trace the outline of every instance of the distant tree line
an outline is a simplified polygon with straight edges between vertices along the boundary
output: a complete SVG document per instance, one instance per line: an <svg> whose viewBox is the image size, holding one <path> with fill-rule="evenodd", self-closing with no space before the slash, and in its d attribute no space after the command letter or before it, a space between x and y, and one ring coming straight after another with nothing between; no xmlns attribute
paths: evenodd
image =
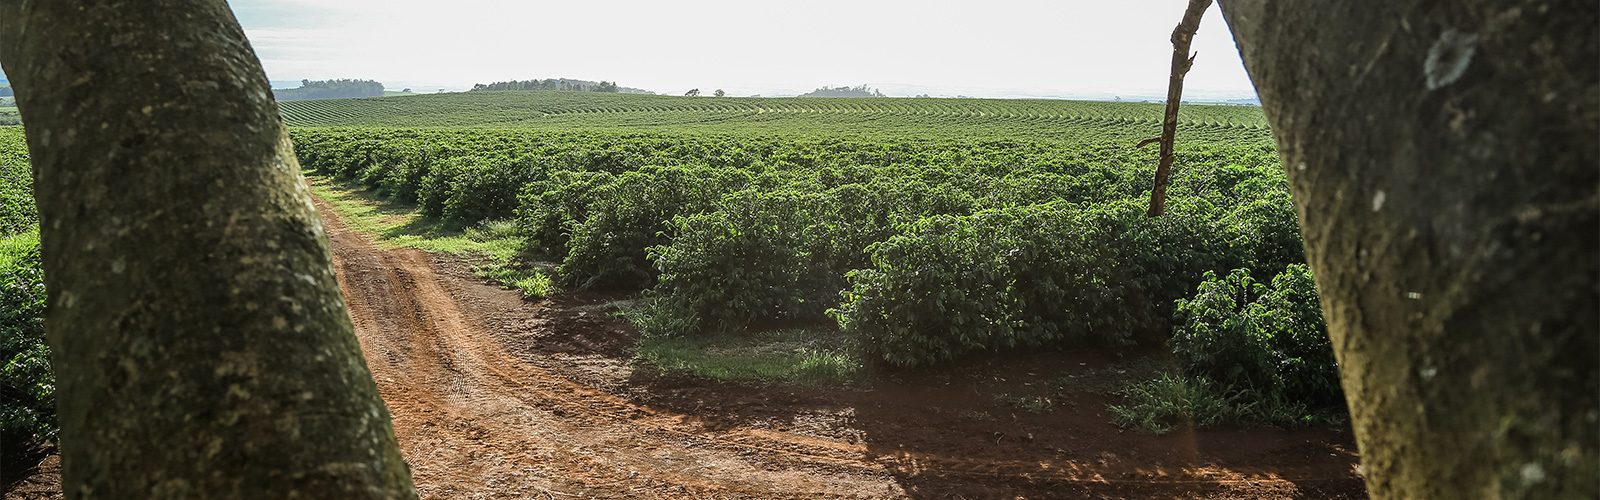
<svg viewBox="0 0 1600 500"><path fill-rule="evenodd" d="M824 86L815 90L798 96L799 97L887 97L876 89L870 89L864 84L856 87L842 86L836 88L832 88Z"/></svg>
<svg viewBox="0 0 1600 500"><path fill-rule="evenodd" d="M489 84L475 84L471 91L505 91L550 90L620 93L651 94L655 93L635 88L621 87L615 82L602 81L598 82L560 78L497 82Z"/></svg>
<svg viewBox="0 0 1600 500"><path fill-rule="evenodd" d="M321 81L302 80L302 86L294 89L273 89L274 97L278 101L371 97L380 97L384 95L384 88L380 81L341 79Z"/></svg>

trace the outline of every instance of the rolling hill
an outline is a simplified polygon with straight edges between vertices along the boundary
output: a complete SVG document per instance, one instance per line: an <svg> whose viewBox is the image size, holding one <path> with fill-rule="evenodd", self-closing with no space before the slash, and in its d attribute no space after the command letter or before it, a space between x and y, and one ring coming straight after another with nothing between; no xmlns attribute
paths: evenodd
<svg viewBox="0 0 1600 500"><path fill-rule="evenodd" d="M1158 103L1123 103L1090 101L913 98L723 98L550 91L505 91L437 94L396 97L285 102L278 104L286 123L295 127L457 127L654 130L658 131L830 135L892 135L902 137L987 137L1093 143L1136 141L1158 135L1163 105ZM1256 142L1271 146L1271 132L1259 107L1188 105L1180 115L1180 141Z"/></svg>

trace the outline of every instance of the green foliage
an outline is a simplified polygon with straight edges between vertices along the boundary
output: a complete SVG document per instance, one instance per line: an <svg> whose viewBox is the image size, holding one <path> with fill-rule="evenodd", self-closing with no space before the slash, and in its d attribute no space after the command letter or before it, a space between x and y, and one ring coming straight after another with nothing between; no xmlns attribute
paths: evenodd
<svg viewBox="0 0 1600 500"><path fill-rule="evenodd" d="M934 216L915 223L904 232L870 248L874 267L850 273L852 287L836 314L845 330L860 332L877 355L896 365L928 364L951 359L972 351L1094 340L1120 345L1131 344L1133 319L1121 304L1132 283L1106 281L1117 266L1117 255L1104 245L1102 229L1085 218L1075 204L1058 203L985 211L969 216Z"/></svg>
<svg viewBox="0 0 1600 500"><path fill-rule="evenodd" d="M584 172L558 171L550 174L547 179L530 183L524 186L518 198L517 220L529 238L531 249L540 255L559 258L568 254L572 230L578 225L586 222L597 191L615 182L615 177L607 172Z"/></svg>
<svg viewBox="0 0 1600 500"><path fill-rule="evenodd" d="M860 378L863 367L858 357L840 349L812 347L812 343L763 338L759 335L751 339L659 337L643 337L636 351L636 360L668 372L679 372L706 378L740 381L780 381L802 385L837 386L850 383Z"/></svg>
<svg viewBox="0 0 1600 500"><path fill-rule="evenodd" d="M34 202L32 190L33 182L31 166L23 129L19 127L12 128L0 128L0 237L22 233L37 228L38 217Z"/></svg>
<svg viewBox="0 0 1600 500"><path fill-rule="evenodd" d="M670 223L675 216L700 212L708 208L725 193L742 188L749 183L749 175L735 170L652 166L623 174L615 182L598 188L589 218L573 225L568 254L560 268L560 274L567 285L579 288L604 287L643 287L653 283L656 271L647 258L646 249L671 241L674 226Z"/></svg>
<svg viewBox="0 0 1600 500"><path fill-rule="evenodd" d="M539 170L532 166L522 164L516 159L476 156L450 158L437 163L423 179L418 195L424 214L462 222L473 222L488 219L508 218L514 215L518 206L517 193Z"/></svg>
<svg viewBox="0 0 1600 500"><path fill-rule="evenodd" d="M1176 316L1178 326L1172 339L1173 353L1188 376L1209 378L1253 393L1253 399L1281 399L1323 406L1342 404L1337 367L1318 302L1315 284L1307 266L1296 263L1274 278L1271 288L1255 282L1247 269L1236 270L1221 278L1208 272L1192 299L1178 301Z"/></svg>
<svg viewBox="0 0 1600 500"><path fill-rule="evenodd" d="M1279 360L1271 345L1271 340L1258 323L1263 318L1256 300L1267 291L1265 286L1254 281L1248 270L1239 269L1222 278L1208 272L1193 298L1178 301L1177 314L1180 322L1172 340L1173 352L1187 375L1214 378L1228 384L1275 391L1277 387L1277 367Z"/></svg>
<svg viewBox="0 0 1600 500"><path fill-rule="evenodd" d="M55 381L50 369L49 348L46 342L43 321L45 294L42 269L40 263L37 230L22 234L0 237L0 340L0 396L0 436L6 444L9 453L21 451L25 444L39 440L53 440L58 429L56 421L53 395Z"/></svg>
<svg viewBox="0 0 1600 500"><path fill-rule="evenodd" d="M748 190L725 196L715 210L675 220L676 234L670 244L652 248L651 257L662 274L654 292L673 301L687 326L715 331L737 330L753 323L778 320L825 321L827 310L837 304L841 291L847 288L846 273L870 265L867 248L898 233L907 222L933 215L970 212L971 197L944 186L932 188L918 180L895 182L876 179L867 185L847 184L828 189L810 183L794 183L775 191Z"/></svg>
<svg viewBox="0 0 1600 500"><path fill-rule="evenodd" d="M1272 280L1272 289L1258 301L1258 310L1261 318L1258 324L1266 333L1279 361L1279 394L1286 400L1308 404L1315 408L1342 407L1345 401L1340 381L1338 367L1320 305L1315 282L1309 267L1304 264L1293 264Z"/></svg>
<svg viewBox="0 0 1600 500"><path fill-rule="evenodd" d="M827 306L818 301L816 285L806 282L809 257L802 231L811 225L808 195L793 192L765 193L749 190L730 195L723 203L724 209L674 219L675 238L669 244L652 247L649 255L662 275L654 290L672 304L664 313L678 316L684 333L703 331L730 332L756 321L792 317L815 319Z"/></svg>
<svg viewBox="0 0 1600 500"><path fill-rule="evenodd" d="M45 292L39 250L38 220L33 201L31 167L22 128L0 129L0 364L0 437L8 454L26 451L26 444L38 440L53 440L57 429L53 397L54 387L43 323Z"/></svg>
<svg viewBox="0 0 1600 500"><path fill-rule="evenodd" d="M1189 377L1217 380L1230 386L1238 399L1258 404L1261 419L1282 424L1293 424L1297 420L1311 421L1318 410L1342 407L1343 401L1337 367L1318 302L1314 280L1305 264L1294 264L1273 279L1271 288L1254 281L1248 270L1236 270L1221 279L1209 272L1192 299L1178 301L1176 316L1179 324L1172 339L1173 354Z"/></svg>

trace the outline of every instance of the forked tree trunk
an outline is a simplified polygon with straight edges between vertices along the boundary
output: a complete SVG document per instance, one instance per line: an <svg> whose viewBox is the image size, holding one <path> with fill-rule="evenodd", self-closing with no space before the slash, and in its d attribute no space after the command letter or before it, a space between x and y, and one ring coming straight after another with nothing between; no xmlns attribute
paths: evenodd
<svg viewBox="0 0 1600 500"><path fill-rule="evenodd" d="M1335 347L1371 494L1376 498L1595 498L1600 488L1600 379L1596 368L1600 351L1600 117L1600 17L1593 2L1490 0L1349 2L1274 2L1266 0L1220 0L1277 139Z"/></svg>
<svg viewBox="0 0 1600 500"><path fill-rule="evenodd" d="M227 4L221 0L152 0L143 2L6 0L0 3L0 56L16 90L34 167L48 294L47 328L57 380L64 490L69 498L415 498L416 494L353 331L332 270L329 249L262 70Z"/></svg>

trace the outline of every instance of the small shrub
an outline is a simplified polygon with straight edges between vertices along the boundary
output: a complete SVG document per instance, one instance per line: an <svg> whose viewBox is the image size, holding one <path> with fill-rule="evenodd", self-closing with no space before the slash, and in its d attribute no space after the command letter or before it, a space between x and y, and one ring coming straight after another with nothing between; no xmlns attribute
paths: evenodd
<svg viewBox="0 0 1600 500"><path fill-rule="evenodd" d="M424 150L418 150L413 155L404 157L388 172L376 180L376 184L368 184L375 186L377 194L405 203L414 203L418 201L417 188L426 177L431 173L433 168L432 163L435 158L432 151Z"/></svg>
<svg viewBox="0 0 1600 500"><path fill-rule="evenodd" d="M455 178L470 168L475 159L467 157L454 157L442 161L435 164L428 174L421 179L415 192L422 212L425 216L434 217L443 217L445 205L451 194L450 188L455 184Z"/></svg>
<svg viewBox="0 0 1600 500"><path fill-rule="evenodd" d="M522 188L518 198L517 221L523 232L528 237L529 249L538 255L559 258L565 257L569 251L569 244L574 227L588 221L590 208L595 202L596 196L617 179L607 172L586 172L558 171L550 174L547 179L529 183Z"/></svg>
<svg viewBox="0 0 1600 500"><path fill-rule="evenodd" d="M1274 278L1271 287L1256 283L1248 270L1238 269L1221 278L1209 272L1191 299L1178 301L1175 319L1179 324L1172 339L1173 353L1187 376L1209 378L1251 393L1254 400L1286 402L1275 407L1299 403L1319 408L1340 405L1343 401L1337 367L1319 305L1314 281L1308 267L1296 263Z"/></svg>
<svg viewBox="0 0 1600 500"><path fill-rule="evenodd" d="M1172 339L1173 352L1187 375L1210 378L1229 384L1275 393L1279 387L1276 371L1278 360L1264 331L1258 327L1259 311L1250 307L1266 290L1265 286L1253 281L1248 270L1240 269L1221 279L1208 272L1193 298L1179 301L1177 307L1178 327Z"/></svg>
<svg viewBox="0 0 1600 500"><path fill-rule="evenodd" d="M451 184L443 204L442 214L445 219L471 225L486 219L496 219L514 217L518 204L517 195L521 187L531 181L538 167L525 161L501 157L480 159L476 163L463 166L450 180Z"/></svg>
<svg viewBox="0 0 1600 500"><path fill-rule="evenodd" d="M573 226L569 252L560 267L560 275L565 285L578 289L595 288L638 288L651 285L657 272L648 260L647 249L670 242L675 231L671 223L674 217L702 212L710 208L726 193L741 189L749 183L749 173L719 170L706 167L646 167L619 176L616 181L597 190L588 219Z"/></svg>
<svg viewBox="0 0 1600 500"><path fill-rule="evenodd" d="M1342 410L1345 401L1339 376L1338 365L1331 344L1313 276L1306 264L1293 264L1273 279L1271 289L1257 302L1262 320L1257 324L1265 331L1279 361L1279 374L1282 381L1281 395L1288 400L1306 403L1317 408L1335 407Z"/></svg>
<svg viewBox="0 0 1600 500"><path fill-rule="evenodd" d="M1136 321L1121 304L1130 284L1106 279L1117 264L1115 255L1104 247L1100 229L1079 216L1078 206L1062 203L979 212L969 217L933 216L911 225L905 233L870 247L874 268L850 272L852 288L844 294L845 302L834 313L844 329L861 334L870 349L892 364L905 366L933 364L975 351L1093 340L1119 345L1131 344L1131 325Z"/></svg>
<svg viewBox="0 0 1600 500"><path fill-rule="evenodd" d="M1101 245L1115 250L1119 265L1108 270L1106 278L1129 283L1132 288L1126 306L1137 323L1134 328L1170 329L1171 305L1174 300L1189 296L1206 271L1230 269L1233 250L1228 244L1225 229L1216 221L1215 208L1201 198L1169 198L1166 214L1158 218L1146 218L1147 201L1142 199L1125 199L1087 206L1083 215L1102 232Z"/></svg>
<svg viewBox="0 0 1600 500"><path fill-rule="evenodd" d="M744 191L728 196L720 210L675 219L673 224L675 236L670 245L653 246L648 252L661 274L655 292L673 304L667 311L694 325L691 329L718 332L734 331L756 321L790 318L824 319L823 311L833 304L822 302L815 285L808 282L806 270L811 267L802 233L810 224L807 197L788 192L769 194Z"/></svg>

